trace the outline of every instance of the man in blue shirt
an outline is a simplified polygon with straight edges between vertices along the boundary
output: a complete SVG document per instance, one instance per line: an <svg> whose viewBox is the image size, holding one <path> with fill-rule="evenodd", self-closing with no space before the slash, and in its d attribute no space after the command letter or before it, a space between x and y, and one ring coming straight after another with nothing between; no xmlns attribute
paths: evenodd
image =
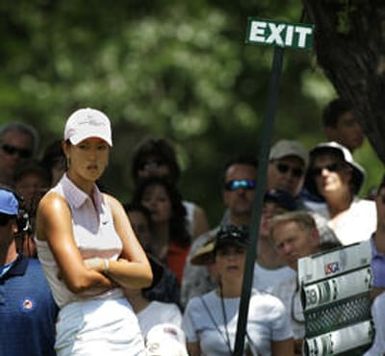
<svg viewBox="0 0 385 356"><path fill-rule="evenodd" d="M0 187L0 322L0 356L18 356L22 355L37 356L46 356L55 355L54 347L55 337L55 324L57 312L57 307L53 299L42 269L38 260L26 258L17 253L15 238L22 227L22 220L19 213L20 205L19 199L13 191Z"/></svg>

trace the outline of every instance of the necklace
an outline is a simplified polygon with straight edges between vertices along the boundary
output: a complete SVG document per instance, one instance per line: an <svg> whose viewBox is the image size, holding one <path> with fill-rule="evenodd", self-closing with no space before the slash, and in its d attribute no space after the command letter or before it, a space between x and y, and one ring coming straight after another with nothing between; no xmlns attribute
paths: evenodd
<svg viewBox="0 0 385 356"><path fill-rule="evenodd" d="M225 320L224 321L226 332L226 338L223 334L219 327L219 326L206 303L203 297L204 296L200 296L200 299L204 307L216 329L223 339L230 353L230 355L233 355L233 351L232 351L229 337L227 327ZM222 297L221 300L223 300Z"/></svg>
<svg viewBox="0 0 385 356"><path fill-rule="evenodd" d="M220 291L220 298L222 311L224 322L225 329L227 341L227 344L231 355L233 355L233 350L232 352L230 341L227 325L227 316L225 308L224 300L223 295L222 285L220 283L219 287Z"/></svg>

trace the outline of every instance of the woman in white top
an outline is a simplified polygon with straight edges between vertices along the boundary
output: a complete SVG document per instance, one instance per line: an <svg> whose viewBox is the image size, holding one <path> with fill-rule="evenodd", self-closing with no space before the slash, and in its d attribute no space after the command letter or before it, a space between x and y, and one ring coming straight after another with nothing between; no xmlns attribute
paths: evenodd
<svg viewBox="0 0 385 356"><path fill-rule="evenodd" d="M183 318L182 327L186 335L188 349L190 356L208 355L217 356L228 356L234 354L234 350L243 277L246 249L249 243L248 234L244 229L229 225L221 228L217 234L213 246L216 273L218 277L218 289L198 297L194 297L188 303ZM251 296L245 338L245 355L293 355L294 347L289 319L283 304L275 296L254 290Z"/></svg>
<svg viewBox="0 0 385 356"><path fill-rule="evenodd" d="M375 205L373 201L358 198L357 195L363 183L365 175L363 168L355 162L349 150L345 147L335 142L326 142L317 145L310 152L310 163L305 184L307 190L312 194L320 197L324 199L325 203L321 203L308 205L310 209L324 216L328 221L328 225L334 232L342 245L347 245L369 239L372 233L375 231L377 222Z"/></svg>
<svg viewBox="0 0 385 356"><path fill-rule="evenodd" d="M104 171L108 163L109 152L112 145L110 122L106 115L97 110L88 108L75 111L69 118L65 127L63 148L67 161L67 171L55 187L44 196L39 205L37 213L37 243L38 253L55 299L60 309L57 325L57 334L55 347L58 355L144 355L144 345L136 317L130 305L124 297L122 287L141 288L148 286L152 279L151 268L145 254L137 240L122 206L116 199L100 192L95 183Z"/></svg>

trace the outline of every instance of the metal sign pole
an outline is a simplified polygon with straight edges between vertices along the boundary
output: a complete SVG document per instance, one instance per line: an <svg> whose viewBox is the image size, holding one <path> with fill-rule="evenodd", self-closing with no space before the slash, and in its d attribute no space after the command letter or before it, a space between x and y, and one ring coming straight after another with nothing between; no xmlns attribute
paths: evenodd
<svg viewBox="0 0 385 356"><path fill-rule="evenodd" d="M279 85L282 69L284 49L286 47L301 49L307 49L312 47L313 37L313 25L305 24L294 24L260 19L251 17L249 20L246 42L261 45L274 46L274 51L271 75L269 85L268 97L266 114L262 124L257 181L256 193L253 205L252 219L250 230L251 248L247 252L241 298L240 303L236 338L233 356L242 356L243 354L248 312L252 286L254 265L257 253L260 220L266 184L266 176L268 164L268 158L275 115L278 101Z"/></svg>
<svg viewBox="0 0 385 356"><path fill-rule="evenodd" d="M274 120L277 106L279 90L279 85L282 69L284 48L280 47L275 47L274 52L271 77L270 77L268 98L266 115L263 124L261 132L261 142L259 155L256 193L253 205L252 221L250 229L251 248L248 249L245 265L245 269L240 304L234 352L234 356L243 356L244 342L246 331L247 319L253 276L253 270L257 252L257 246L259 234L260 219L262 210L263 200L266 184L266 175L268 163L268 159Z"/></svg>

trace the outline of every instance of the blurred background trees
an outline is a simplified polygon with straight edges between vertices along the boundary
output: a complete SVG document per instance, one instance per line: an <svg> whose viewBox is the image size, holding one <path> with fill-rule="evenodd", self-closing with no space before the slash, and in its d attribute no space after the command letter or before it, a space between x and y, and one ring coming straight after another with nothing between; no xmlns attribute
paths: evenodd
<svg viewBox="0 0 385 356"><path fill-rule="evenodd" d="M130 171L132 149L146 136L164 136L175 144L183 172L181 187L184 197L200 203L207 211L213 226L222 214L220 179L223 165L228 158L239 153L258 153L259 129L264 113L272 55L272 48L249 46L244 43L248 15L299 23L303 9L299 1L290 0L284 1L255 0L231 2L220 0L200 0L182 2L174 0L144 1L118 1L108 2L97 0L90 3L59 0L19 0L15 2L0 2L0 47L0 124L12 120L20 120L32 124L41 132L43 148L55 139L61 137L66 118L75 108L90 106L104 110L113 122L114 147L109 168L104 179L105 186L124 201L130 198L132 186ZM313 51L286 50L278 110L273 141L282 138L299 139L309 148L324 138L320 123L321 110L326 103L336 95L332 85L318 66ZM370 145L366 144L355 156L367 169L369 178L363 193L379 182L383 167Z"/></svg>

